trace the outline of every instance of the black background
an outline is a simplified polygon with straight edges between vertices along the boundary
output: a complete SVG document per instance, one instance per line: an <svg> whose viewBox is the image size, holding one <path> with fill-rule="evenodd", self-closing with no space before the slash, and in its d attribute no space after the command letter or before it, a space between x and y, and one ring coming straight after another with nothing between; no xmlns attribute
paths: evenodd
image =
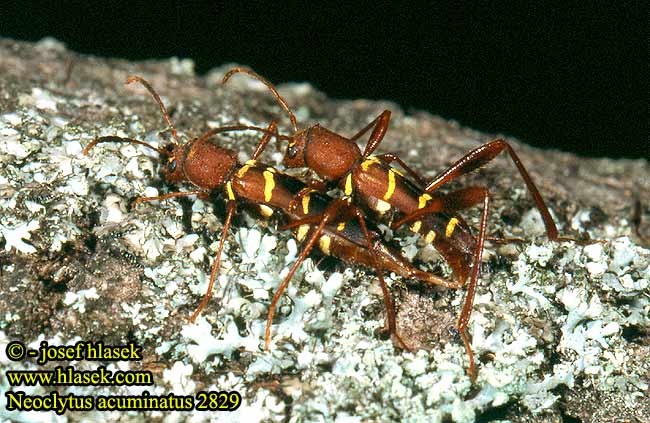
<svg viewBox="0 0 650 423"><path fill-rule="evenodd" d="M162 58L174 55L194 59L199 74L228 61L249 65L275 83L308 80L331 97L386 99L395 101L407 110L423 109L484 131L513 135L533 145L575 152L583 156L650 157L648 122L648 15L642 3L554 7L549 5L471 6L435 2L406 6L371 3L364 10L354 2L296 5L245 5L241 1L204 3L188 1L171 4L160 2L113 1L100 8L97 1L62 5L53 2L5 1L0 6L0 35L29 41L52 35L78 52L135 59Z"/></svg>

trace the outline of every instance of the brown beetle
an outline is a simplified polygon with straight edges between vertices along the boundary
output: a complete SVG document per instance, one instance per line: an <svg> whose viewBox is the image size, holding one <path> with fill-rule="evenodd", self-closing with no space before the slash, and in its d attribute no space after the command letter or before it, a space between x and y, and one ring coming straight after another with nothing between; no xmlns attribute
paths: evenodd
<svg viewBox="0 0 650 423"><path fill-rule="evenodd" d="M521 161L510 145L501 138L473 149L428 183L395 154L372 155L387 132L391 113L387 109L352 137L347 138L317 124L298 131L295 115L275 87L266 79L249 69L236 67L228 71L222 80L225 84L235 73L243 73L265 84L279 104L288 114L293 132L289 139L283 163L290 168L308 168L325 181L326 185L338 185L347 198L353 198L355 203L381 217L388 216L394 229L409 223L410 230L419 234L441 254L452 269L456 283L464 285L469 277L466 295L457 325L469 357L469 372L472 378L476 378L476 368L467 330L480 269L485 239L501 242L522 241L518 239L503 240L487 237L486 233L490 194L488 187L472 186L448 193L439 193L438 189L449 182L486 164L504 150L508 153L523 179L543 220L548 238L554 241L577 241L571 238L560 237L554 221L541 195ZM476 205L482 205L478 236L472 235L469 227L458 212ZM371 130L370 136L363 153L355 142ZM396 161L409 175L410 179L390 164ZM265 146L259 144L257 152ZM287 139L284 135L277 140Z"/></svg>
<svg viewBox="0 0 650 423"><path fill-rule="evenodd" d="M265 346L268 350L271 326L277 303L300 265L316 244L324 254L334 256L344 261L374 268L377 273L387 310L386 329L400 347L407 348L397 333L392 301L386 284L382 275L383 271L394 272L406 278L413 278L432 284L458 289L461 285L417 269L393 247L383 242L374 224L366 220L361 209L344 200L332 198L311 188L303 181L282 173L269 166L256 161L271 137L284 137L276 133L276 124L272 123L268 128L240 125L215 128L186 143L181 142L160 98L148 82L139 77L131 76L126 83L139 82L150 92L159 106L172 134L172 143L162 149L140 140L111 136L97 138L85 147L84 154L88 153L96 144L108 142L126 142L145 146L158 152L165 164L162 174L166 182L173 184L184 182L192 184L196 189L191 191L170 193L154 197L139 197L133 204L193 195L206 199L214 190L221 190L227 202L227 212L216 256L212 266L208 288L203 299L189 320L194 321L209 301L219 267L220 257L232 218L239 202L258 208L262 216L268 216L277 211L289 222L282 228L295 230L297 239L305 244L299 256L272 299L267 318ZM265 134L251 159L243 164L238 162L236 153L212 143L210 139L220 133L239 130L253 130Z"/></svg>

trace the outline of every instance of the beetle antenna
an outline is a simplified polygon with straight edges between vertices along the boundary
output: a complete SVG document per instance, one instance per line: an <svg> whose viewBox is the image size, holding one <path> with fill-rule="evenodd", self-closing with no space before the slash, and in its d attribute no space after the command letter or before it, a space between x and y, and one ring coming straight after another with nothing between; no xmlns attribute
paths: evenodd
<svg viewBox="0 0 650 423"><path fill-rule="evenodd" d="M175 144L179 145L181 144L178 138L177 132L171 121L171 119L160 97L150 84L144 79L138 76L129 76L126 81L126 84L130 84L134 82L138 82L146 88L152 96L159 106L164 118L166 121L170 130L175 141Z"/></svg>
<svg viewBox="0 0 650 423"><path fill-rule="evenodd" d="M152 149L156 151L161 155L165 155L166 151L163 149L155 147L148 143L138 140L130 138L125 138L114 136L106 136L102 137L96 138L85 147L83 151L84 156L88 154L89 150L99 143L110 142L120 142L131 143L145 146Z"/></svg>
<svg viewBox="0 0 650 423"><path fill-rule="evenodd" d="M297 125L295 116L289 107L285 99L280 95L275 87L266 79L260 75L253 71L249 69L240 67L235 67L227 72L224 76L222 82L224 85L230 78L230 77L236 73L244 73L257 80L261 82L270 90L277 101L280 105L287 113L291 122L294 133L298 132L297 131Z"/></svg>
<svg viewBox="0 0 650 423"><path fill-rule="evenodd" d="M254 126L242 125L234 125L232 126L225 126L212 129L207 131L200 136L198 140L204 140L209 138L219 133L240 131L249 130L260 132L277 138L279 140L288 140L292 138L289 136L277 134L277 133L264 128Z"/></svg>

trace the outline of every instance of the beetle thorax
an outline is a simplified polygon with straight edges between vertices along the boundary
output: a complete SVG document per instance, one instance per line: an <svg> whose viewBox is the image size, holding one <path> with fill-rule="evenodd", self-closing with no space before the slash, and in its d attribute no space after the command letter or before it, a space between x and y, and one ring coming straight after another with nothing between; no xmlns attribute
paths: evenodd
<svg viewBox="0 0 650 423"><path fill-rule="evenodd" d="M235 154L231 151L220 147L206 140L196 140L190 144L185 156L183 164L183 171L187 180L198 187L207 190L212 190L217 188L222 185L237 165L237 159Z"/></svg>
<svg viewBox="0 0 650 423"><path fill-rule="evenodd" d="M331 131L319 126L315 126L311 130L307 141L305 158L306 157L307 166L316 172L321 177L328 180L337 180L344 176L358 161L361 157L361 152L357 144Z"/></svg>

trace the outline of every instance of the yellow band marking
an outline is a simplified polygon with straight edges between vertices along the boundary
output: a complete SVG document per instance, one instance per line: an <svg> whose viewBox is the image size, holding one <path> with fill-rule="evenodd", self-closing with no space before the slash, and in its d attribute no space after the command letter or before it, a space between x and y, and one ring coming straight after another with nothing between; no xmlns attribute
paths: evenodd
<svg viewBox="0 0 650 423"><path fill-rule="evenodd" d="M261 214L266 217L270 217L273 213L273 209L270 207L262 204L259 206Z"/></svg>
<svg viewBox="0 0 650 423"><path fill-rule="evenodd" d="M300 243L301 242L305 239L305 238L309 230L310 226L306 224L304 224L299 226L298 231L296 237Z"/></svg>
<svg viewBox="0 0 650 423"><path fill-rule="evenodd" d="M456 217L450 219L446 227L445 234L445 235L448 239L452 235L456 225L460 222L459 221Z"/></svg>
<svg viewBox="0 0 650 423"><path fill-rule="evenodd" d="M383 197L384 200L387 201L391 198L395 190L396 185L395 174L393 170L394 169L390 169L388 173L388 187L386 192Z"/></svg>
<svg viewBox="0 0 650 423"><path fill-rule="evenodd" d="M339 231L339 232L343 230L344 230L345 226L346 226L346 222L340 222L337 226L337 231Z"/></svg>
<svg viewBox="0 0 650 423"><path fill-rule="evenodd" d="M250 166L246 165L245 164L242 168L241 167L237 173L237 177L239 178L242 178L250 168Z"/></svg>
<svg viewBox="0 0 650 423"><path fill-rule="evenodd" d="M244 165L237 173L237 178L242 178L250 168L256 166L256 161L254 160L248 160Z"/></svg>
<svg viewBox="0 0 650 423"><path fill-rule="evenodd" d="M432 243L435 240L436 234L434 231L429 231L425 237L425 242L428 244Z"/></svg>
<svg viewBox="0 0 650 423"><path fill-rule="evenodd" d="M309 194L305 194L302 198L302 200L303 214L306 215L309 213L309 208L310 196Z"/></svg>
<svg viewBox="0 0 650 423"><path fill-rule="evenodd" d="M422 223L421 221L416 221L410 228L412 232L417 233L419 233L420 229L421 229Z"/></svg>
<svg viewBox="0 0 650 423"><path fill-rule="evenodd" d="M361 164L361 166L363 171L368 171L368 170L371 165L380 163L378 159L375 157L371 157L367 159Z"/></svg>
<svg viewBox="0 0 650 423"><path fill-rule="evenodd" d="M267 171L273 173L277 173L277 170L275 168L271 167L267 167L266 170Z"/></svg>
<svg viewBox="0 0 650 423"><path fill-rule="evenodd" d="M327 255L330 255L330 246L331 240L329 236L325 235L324 235L320 237L319 242L319 246L323 253Z"/></svg>
<svg viewBox="0 0 650 423"><path fill-rule="evenodd" d="M235 200L235 196L232 188L232 184L231 182L227 182L225 186L227 194L229 200Z"/></svg>
<svg viewBox="0 0 650 423"><path fill-rule="evenodd" d="M263 175L265 180L264 193L265 197L265 201L268 202L272 199L272 193L275 186L274 178L273 173L272 173L267 170L266 169L263 173Z"/></svg>
<svg viewBox="0 0 650 423"><path fill-rule="evenodd" d="M428 194L424 193L426 194L421 195L418 200L419 200L418 209L421 209L425 207L427 202L433 198Z"/></svg>
<svg viewBox="0 0 650 423"><path fill-rule="evenodd" d="M353 191L352 182L352 175L350 172L347 177L345 182L345 186L344 191L345 195L351 195Z"/></svg>

